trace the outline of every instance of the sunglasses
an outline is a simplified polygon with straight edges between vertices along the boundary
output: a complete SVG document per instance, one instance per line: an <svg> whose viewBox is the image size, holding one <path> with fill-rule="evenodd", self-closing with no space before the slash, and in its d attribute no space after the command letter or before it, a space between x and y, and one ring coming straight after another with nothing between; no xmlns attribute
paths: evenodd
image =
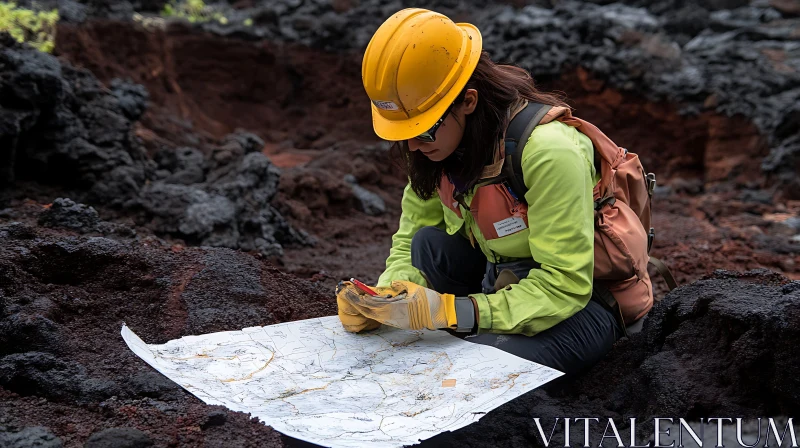
<svg viewBox="0 0 800 448"><path fill-rule="evenodd" d="M447 117L451 111L454 105L458 104L464 101L465 97L465 92L462 92L456 99L447 109L440 119L428 130L420 134L414 138L420 141L428 143L435 142L436 138L435 135L437 131Z"/></svg>

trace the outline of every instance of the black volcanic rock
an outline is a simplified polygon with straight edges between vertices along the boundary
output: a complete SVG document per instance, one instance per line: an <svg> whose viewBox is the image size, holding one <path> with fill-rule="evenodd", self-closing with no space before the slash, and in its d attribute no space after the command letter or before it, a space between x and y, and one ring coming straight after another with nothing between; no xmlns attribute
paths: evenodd
<svg viewBox="0 0 800 448"><path fill-rule="evenodd" d="M141 221L152 223L150 228L158 233L182 238L190 243L257 251L267 256L282 255L282 244L310 244L311 240L304 232L294 230L270 204L276 193L280 172L261 151L264 144L257 136L241 130L224 138L208 157L195 148L165 149L151 158L133 135L133 124L146 110L148 95L143 86L115 79L107 90L89 71L77 69L49 55L19 44L5 34L0 36L0 183L11 189L16 179L71 188L83 192L76 200L90 204L101 204L142 214ZM99 224L99 218L93 208L67 200L58 200L39 218L44 225L92 232Z"/></svg>

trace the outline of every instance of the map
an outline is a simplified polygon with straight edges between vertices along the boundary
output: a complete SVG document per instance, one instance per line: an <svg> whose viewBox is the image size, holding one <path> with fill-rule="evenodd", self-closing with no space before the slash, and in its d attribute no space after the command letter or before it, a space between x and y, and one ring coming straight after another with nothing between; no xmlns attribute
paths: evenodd
<svg viewBox="0 0 800 448"><path fill-rule="evenodd" d="M385 326L365 334L346 333L336 315L269 326L180 338L161 345L147 345L126 326L122 326L122 337L133 352L161 373L209 405L222 405L234 411L249 413L274 429L291 437L329 447L397 447L412 445L442 432L456 430L476 421L497 407L562 375L559 371L513 356L493 347L466 342L443 331L404 331Z"/></svg>

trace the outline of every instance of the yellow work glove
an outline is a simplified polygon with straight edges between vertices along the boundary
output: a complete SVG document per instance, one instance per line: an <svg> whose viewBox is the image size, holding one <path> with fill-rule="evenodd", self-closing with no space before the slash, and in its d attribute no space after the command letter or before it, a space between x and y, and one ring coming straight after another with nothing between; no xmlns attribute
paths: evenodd
<svg viewBox="0 0 800 448"><path fill-rule="evenodd" d="M347 331L356 332L377 328L380 323L403 329L416 330L424 328L433 330L444 328L457 329L459 323L457 317L455 296L448 294L440 294L435 291L407 281L393 281L390 288L372 288L379 296L370 296L348 282L343 282L338 290L337 297L340 318ZM462 303L462 320L470 327L458 331L469 331L474 324L474 306L470 298L458 298L466 301Z"/></svg>
<svg viewBox="0 0 800 448"><path fill-rule="evenodd" d="M381 323L377 321L367 318L360 314L358 309L342 298L347 290L349 294L354 294L363 293L350 283L346 282L341 284L337 289L337 297L338 315L346 331L356 333L363 331L373 330L379 327Z"/></svg>

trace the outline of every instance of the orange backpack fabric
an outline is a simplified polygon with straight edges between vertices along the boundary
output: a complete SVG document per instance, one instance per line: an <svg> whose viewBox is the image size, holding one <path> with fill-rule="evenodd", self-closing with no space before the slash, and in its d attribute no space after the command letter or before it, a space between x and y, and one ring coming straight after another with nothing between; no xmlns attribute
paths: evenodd
<svg viewBox="0 0 800 448"><path fill-rule="evenodd" d="M653 304L653 290L647 268L649 260L649 231L651 227L651 191L647 180L647 176L637 155L618 146L594 125L572 115L567 108L553 108L540 123L545 123L554 119L573 127L590 138L600 162L601 179L593 190L595 205L595 234L594 277L595 287L605 288L611 293L619 306L623 321L627 324L637 321L649 311Z"/></svg>

